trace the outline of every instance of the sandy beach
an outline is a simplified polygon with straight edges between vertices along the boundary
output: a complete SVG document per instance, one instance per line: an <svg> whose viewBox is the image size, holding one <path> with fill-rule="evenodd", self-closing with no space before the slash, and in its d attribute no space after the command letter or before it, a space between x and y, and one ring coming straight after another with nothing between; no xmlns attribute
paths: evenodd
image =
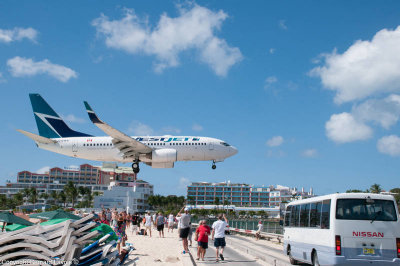
<svg viewBox="0 0 400 266"><path fill-rule="evenodd" d="M192 265L191 260L189 255L183 255L182 253L183 249L181 240L179 242L178 231L175 229L173 233L168 233L166 229L164 231L164 238L160 238L157 230L152 227L152 237L132 234L129 227L126 231L128 238L127 243L132 243L136 250L132 251L127 262L127 265Z"/></svg>

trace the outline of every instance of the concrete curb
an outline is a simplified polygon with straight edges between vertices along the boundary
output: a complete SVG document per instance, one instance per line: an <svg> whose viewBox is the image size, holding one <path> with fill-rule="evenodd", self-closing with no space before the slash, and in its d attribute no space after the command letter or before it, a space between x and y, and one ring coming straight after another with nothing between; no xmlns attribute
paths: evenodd
<svg viewBox="0 0 400 266"><path fill-rule="evenodd" d="M244 244L239 242L243 242L235 239L235 240L228 238L227 241L227 245L241 252L248 254L261 260L270 265L277 266L286 266L291 265L282 261L282 259L275 257L271 254L267 254L261 250L258 249L253 247L249 247L249 246Z"/></svg>
<svg viewBox="0 0 400 266"><path fill-rule="evenodd" d="M196 264L192 255L190 251L189 253L183 254L181 255L182 265L185 266L194 266L192 265L196 266Z"/></svg>

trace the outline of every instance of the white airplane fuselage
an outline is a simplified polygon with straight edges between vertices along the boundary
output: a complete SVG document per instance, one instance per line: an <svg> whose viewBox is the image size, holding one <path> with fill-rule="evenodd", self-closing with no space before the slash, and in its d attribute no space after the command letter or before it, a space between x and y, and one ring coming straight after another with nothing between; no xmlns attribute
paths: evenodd
<svg viewBox="0 0 400 266"><path fill-rule="evenodd" d="M152 156L144 154L139 156L140 161L147 163L152 163L159 152L176 150L176 158L170 160L175 161L211 161L220 162L227 158L236 154L238 149L218 139L206 137L180 136L137 137L132 135L132 138L145 144L153 149ZM46 144L37 142L38 147L50 151L68 156L90 160L103 161L128 162L132 162L132 158L126 158L117 147L115 147L112 141L112 137L105 136L103 137L82 137L60 138L52 138L56 143Z"/></svg>

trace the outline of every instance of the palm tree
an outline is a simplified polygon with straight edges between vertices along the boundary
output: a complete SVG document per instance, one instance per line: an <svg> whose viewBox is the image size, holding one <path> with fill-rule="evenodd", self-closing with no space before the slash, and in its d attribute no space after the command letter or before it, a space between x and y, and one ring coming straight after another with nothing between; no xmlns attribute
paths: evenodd
<svg viewBox="0 0 400 266"><path fill-rule="evenodd" d="M396 201L399 206L400 202L400 188L394 188L389 191L392 193L396 193L394 196Z"/></svg>
<svg viewBox="0 0 400 266"><path fill-rule="evenodd" d="M15 194L14 193L13 200L15 201L16 205L22 205L23 203L24 197L21 191L19 192Z"/></svg>
<svg viewBox="0 0 400 266"><path fill-rule="evenodd" d="M50 194L50 198L51 197L54 204L56 205L57 203L58 198L58 194L57 191L53 190L52 190Z"/></svg>
<svg viewBox="0 0 400 266"><path fill-rule="evenodd" d="M92 193L92 197L99 196L103 195L102 194L102 192L96 191Z"/></svg>
<svg viewBox="0 0 400 266"><path fill-rule="evenodd" d="M64 191L60 191L57 196L58 199L64 204L64 208L66 207L67 197Z"/></svg>
<svg viewBox="0 0 400 266"><path fill-rule="evenodd" d="M82 196L80 197L84 197L86 193L87 189L86 191L86 187L80 186L76 189L78 189L78 193Z"/></svg>
<svg viewBox="0 0 400 266"><path fill-rule="evenodd" d="M217 196L214 201L214 204L217 205L217 209L220 203L220 200Z"/></svg>
<svg viewBox="0 0 400 266"><path fill-rule="evenodd" d="M77 199L79 194L78 190L72 181L69 181L64 187L64 192L68 200L69 199L71 201L72 205L73 208L75 203L75 202Z"/></svg>
<svg viewBox="0 0 400 266"><path fill-rule="evenodd" d="M29 202L30 192L30 188L25 188L22 190L23 198L24 196L24 200L27 204Z"/></svg>
<svg viewBox="0 0 400 266"><path fill-rule="evenodd" d="M2 209L6 209L7 207L7 199L6 195L2 194L0 194L0 206Z"/></svg>
<svg viewBox="0 0 400 266"><path fill-rule="evenodd" d="M345 193L360 193L364 191L357 189L350 189L345 191L347 192Z"/></svg>
<svg viewBox="0 0 400 266"><path fill-rule="evenodd" d="M40 198L44 199L45 203L46 205L47 203L47 199L48 201L49 195L46 193L42 193L40 196Z"/></svg>
<svg viewBox="0 0 400 266"><path fill-rule="evenodd" d="M29 201L35 205L37 201L38 195L38 193L35 187L31 187L29 190Z"/></svg>
<svg viewBox="0 0 400 266"><path fill-rule="evenodd" d="M383 191L382 190L382 189L380 185L375 183L376 184L371 185L370 190L371 193L375 193L378 194Z"/></svg>

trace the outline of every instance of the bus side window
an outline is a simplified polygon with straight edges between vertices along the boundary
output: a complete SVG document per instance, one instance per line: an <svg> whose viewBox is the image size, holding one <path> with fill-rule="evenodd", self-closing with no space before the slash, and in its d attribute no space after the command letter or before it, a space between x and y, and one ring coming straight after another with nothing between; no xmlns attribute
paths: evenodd
<svg viewBox="0 0 400 266"><path fill-rule="evenodd" d="M298 218L298 211L297 213L298 207L300 205L293 205L291 211L290 225L291 227L295 227L298 226L298 222L297 224Z"/></svg>
<svg viewBox="0 0 400 266"><path fill-rule="evenodd" d="M310 227L320 227L321 207L321 202L313 202L315 203L311 203L310 218Z"/></svg>
<svg viewBox="0 0 400 266"><path fill-rule="evenodd" d="M309 218L310 204L303 204L301 205L300 220L300 227L309 227Z"/></svg>
<svg viewBox="0 0 400 266"><path fill-rule="evenodd" d="M301 205L296 205L294 213L294 225L295 227L299 227L299 223L300 219L299 220L300 216L300 213Z"/></svg>
<svg viewBox="0 0 400 266"><path fill-rule="evenodd" d="M289 226L290 224L290 219L292 206L288 206L286 210L285 217L284 226Z"/></svg>
<svg viewBox="0 0 400 266"><path fill-rule="evenodd" d="M330 225L330 208L331 200L324 200L322 203L321 221L321 228L324 229L329 229Z"/></svg>

